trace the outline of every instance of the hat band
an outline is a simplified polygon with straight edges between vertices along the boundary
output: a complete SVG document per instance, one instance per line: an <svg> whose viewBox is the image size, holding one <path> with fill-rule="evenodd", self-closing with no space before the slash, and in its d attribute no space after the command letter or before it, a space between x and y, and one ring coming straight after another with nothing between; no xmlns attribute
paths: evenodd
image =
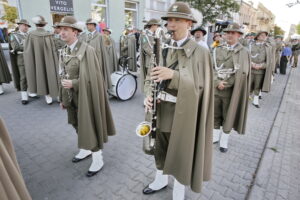
<svg viewBox="0 0 300 200"><path fill-rule="evenodd" d="M194 15L180 12L168 12L167 15L170 15L168 14L173 15L177 15L175 14L183 15L189 17L194 17L192 16Z"/></svg>

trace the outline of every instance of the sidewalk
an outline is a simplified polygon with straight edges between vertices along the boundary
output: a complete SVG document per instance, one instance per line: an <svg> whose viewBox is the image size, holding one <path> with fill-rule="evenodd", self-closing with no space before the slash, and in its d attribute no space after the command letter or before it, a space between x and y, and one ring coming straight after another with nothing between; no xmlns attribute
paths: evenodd
<svg viewBox="0 0 300 200"><path fill-rule="evenodd" d="M111 98L110 103L117 130L117 135L109 138L109 143L105 145L104 154L104 168L98 175L89 179L83 174L88 170L91 159L75 164L70 161L77 152L77 135L71 126L67 124L67 117L66 112L61 110L58 104L46 105L44 98L30 100L30 104L23 106L20 102L20 94L15 91L13 84L5 85L5 94L0 96L0 114L4 119L13 141L21 169L27 186L34 200L129 200L171 200L173 181L170 177L169 187L164 191L148 196L142 194L142 189L153 180L155 173L154 157L144 155L142 151L142 140L135 135L135 126L144 119L143 96L139 91L130 101L122 102ZM193 193L187 188L186 200L243 200L247 195L256 171L282 99L283 92L288 80L288 75L277 75L271 92L263 95L260 110L250 104L249 108L246 135L239 135L234 133L230 136L229 151L225 154L220 152L218 145L214 145L213 175L211 181L205 183L201 194ZM278 149L279 153L283 153L282 147L271 145ZM290 123L297 121L296 116ZM253 188L253 195L256 188L256 183ZM292 142L299 142L295 138ZM294 125L284 127L290 128Z"/></svg>
<svg viewBox="0 0 300 200"><path fill-rule="evenodd" d="M262 159L252 190L250 193L249 200L300 200L300 122L299 124L300 116L300 69L299 68L292 69L288 83L283 98L282 102L273 127L264 153Z"/></svg>

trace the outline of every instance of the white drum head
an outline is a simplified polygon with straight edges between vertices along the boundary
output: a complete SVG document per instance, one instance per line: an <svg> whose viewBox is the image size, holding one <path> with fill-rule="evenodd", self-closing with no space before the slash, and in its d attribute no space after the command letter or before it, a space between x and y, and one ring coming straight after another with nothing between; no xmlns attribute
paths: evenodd
<svg viewBox="0 0 300 200"><path fill-rule="evenodd" d="M124 74L118 81L116 87L116 93L118 98L122 100L127 100L131 98L132 98L136 91L137 87L137 83L136 79L133 75L129 74Z"/></svg>

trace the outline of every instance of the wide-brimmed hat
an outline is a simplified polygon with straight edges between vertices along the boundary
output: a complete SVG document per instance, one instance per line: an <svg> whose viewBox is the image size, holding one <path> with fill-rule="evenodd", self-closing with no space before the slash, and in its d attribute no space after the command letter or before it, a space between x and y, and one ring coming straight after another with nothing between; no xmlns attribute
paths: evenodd
<svg viewBox="0 0 300 200"><path fill-rule="evenodd" d="M228 25L227 28L226 28L222 31L227 32L237 32L241 34L245 34L244 33L241 29L239 24L237 23L232 23Z"/></svg>
<svg viewBox="0 0 300 200"><path fill-rule="evenodd" d="M97 25L98 23L95 19L89 18L88 20L87 18L86 24L93 24Z"/></svg>
<svg viewBox="0 0 300 200"><path fill-rule="evenodd" d="M68 16L64 17L61 21L56 27L70 27L75 29L79 31L80 32L82 32L82 29L77 20L72 16Z"/></svg>
<svg viewBox="0 0 300 200"><path fill-rule="evenodd" d="M257 40L258 36L263 33L265 33L267 37L269 34L269 32L264 30L260 30L262 31L258 31L254 39Z"/></svg>
<svg viewBox="0 0 300 200"><path fill-rule="evenodd" d="M178 18L190 20L194 23L197 23L197 21L193 16L191 9L187 3L181 2L177 2L173 4L172 4L168 10L167 14L165 16L161 17L161 19L166 20L169 18Z"/></svg>
<svg viewBox="0 0 300 200"><path fill-rule="evenodd" d="M17 22L18 25L23 24L27 25L28 27L32 27L31 26L27 20L26 19L22 19Z"/></svg>
<svg viewBox="0 0 300 200"><path fill-rule="evenodd" d="M207 31L202 27L200 26L196 28L192 30L191 29L191 34L193 35L196 33L194 32L201 31L203 34L204 37L207 33Z"/></svg>
<svg viewBox="0 0 300 200"><path fill-rule="evenodd" d="M275 39L279 38L283 39L285 37L282 35L277 35L276 34Z"/></svg>
<svg viewBox="0 0 300 200"><path fill-rule="evenodd" d="M111 29L107 27L108 28L104 28L103 31L106 31L110 33L111 35L112 31Z"/></svg>
<svg viewBox="0 0 300 200"><path fill-rule="evenodd" d="M155 18L151 19L147 22L146 26L158 25L159 27L161 25L158 19L153 19Z"/></svg>
<svg viewBox="0 0 300 200"><path fill-rule="evenodd" d="M40 15L38 15L34 17L33 16L32 20L34 24L39 25L45 25L48 23L46 22L44 17Z"/></svg>
<svg viewBox="0 0 300 200"><path fill-rule="evenodd" d="M59 23L59 22L55 22L52 27L55 28L59 28L57 27Z"/></svg>

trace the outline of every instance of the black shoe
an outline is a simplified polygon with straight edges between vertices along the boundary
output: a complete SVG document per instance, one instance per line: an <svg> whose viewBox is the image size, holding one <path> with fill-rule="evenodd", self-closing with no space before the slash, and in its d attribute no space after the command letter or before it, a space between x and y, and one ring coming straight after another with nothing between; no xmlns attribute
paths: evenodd
<svg viewBox="0 0 300 200"><path fill-rule="evenodd" d="M143 194L147 195L152 194L153 194L166 188L167 186L167 185L162 188L158 190L154 190L149 187L149 185L143 189Z"/></svg>
<svg viewBox="0 0 300 200"><path fill-rule="evenodd" d="M21 101L23 105L24 105L28 104L28 101L27 100L23 100Z"/></svg>
<svg viewBox="0 0 300 200"><path fill-rule="evenodd" d="M29 98L35 99L39 99L39 96L30 96L28 95Z"/></svg>
<svg viewBox="0 0 300 200"><path fill-rule="evenodd" d="M73 163L77 163L90 157L91 157L92 154L89 155L84 158L77 158L75 156L72 160Z"/></svg>
<svg viewBox="0 0 300 200"><path fill-rule="evenodd" d="M220 147L220 151L223 153L226 153L228 150L228 148L226 148Z"/></svg>
<svg viewBox="0 0 300 200"><path fill-rule="evenodd" d="M258 105L256 105L252 103L256 108L260 108L260 106Z"/></svg>
<svg viewBox="0 0 300 200"><path fill-rule="evenodd" d="M262 96L259 96L259 99L262 99Z"/></svg>
<svg viewBox="0 0 300 200"><path fill-rule="evenodd" d="M102 168L97 171L88 171L86 174L87 177L91 177L95 175L100 171L101 171Z"/></svg>

